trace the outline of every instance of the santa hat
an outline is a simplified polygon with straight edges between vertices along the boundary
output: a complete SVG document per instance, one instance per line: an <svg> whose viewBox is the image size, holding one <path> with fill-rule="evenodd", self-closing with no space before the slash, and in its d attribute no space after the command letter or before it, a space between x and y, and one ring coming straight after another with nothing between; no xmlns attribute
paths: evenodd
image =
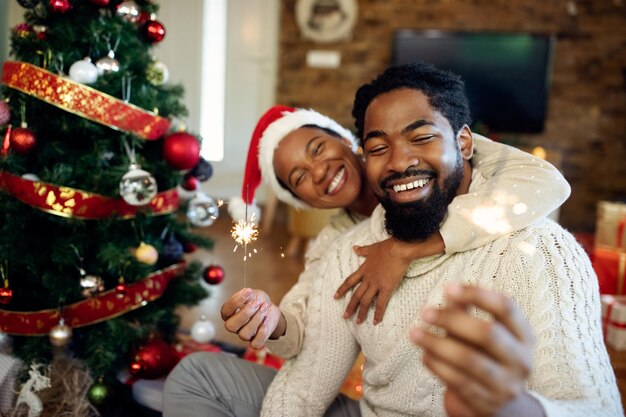
<svg viewBox="0 0 626 417"><path fill-rule="evenodd" d="M270 108L259 120L254 130L251 140L246 163L241 198L236 197L231 200L228 208L232 218L236 220L245 219L247 210L247 221L254 215L257 221L260 217L260 211L254 202L254 194L262 179L270 186L278 199L297 208L311 208L308 204L296 197L288 190L281 186L276 176L273 164L274 153L281 140L291 132L305 125L313 125L331 130L351 142L352 151L355 151L357 146L356 141L352 133L330 118L310 109L299 109L278 105Z"/></svg>

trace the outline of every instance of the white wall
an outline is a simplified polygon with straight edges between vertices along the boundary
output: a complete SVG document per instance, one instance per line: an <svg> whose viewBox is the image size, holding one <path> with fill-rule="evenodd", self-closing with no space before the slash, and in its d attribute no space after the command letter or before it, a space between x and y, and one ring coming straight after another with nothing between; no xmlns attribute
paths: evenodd
<svg viewBox="0 0 626 417"><path fill-rule="evenodd" d="M211 196L228 198L240 194L244 167L250 137L258 118L270 105L274 104L276 86L278 51L279 0L228 0L227 35L225 121L225 156L223 161L213 163L214 173L212 178L203 185ZM160 7L157 19L164 24L167 32L165 38L154 50L156 57L169 67L170 82L182 84L185 88L184 102L190 112L186 122L188 130L199 133L200 107L201 46L203 0L157 0ZM15 0L0 0L0 14L4 14L2 7L6 2L8 29L22 21L24 10Z"/></svg>

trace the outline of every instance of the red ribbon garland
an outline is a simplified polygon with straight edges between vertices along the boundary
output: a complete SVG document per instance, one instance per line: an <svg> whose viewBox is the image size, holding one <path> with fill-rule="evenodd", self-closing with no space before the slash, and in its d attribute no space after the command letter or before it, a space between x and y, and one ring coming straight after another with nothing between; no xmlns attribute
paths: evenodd
<svg viewBox="0 0 626 417"><path fill-rule="evenodd" d="M123 297L119 297L114 288L110 290L82 301L66 306L63 310L63 316L65 323L71 327L76 328L91 325L120 316L130 311L141 307L161 296L172 279L182 274L186 264L183 262L152 273L142 280L126 286L126 291ZM49 309L40 311L26 312L0 310L0 331L13 335L32 336L48 334L53 327L59 324L61 316L59 309Z"/></svg>
<svg viewBox="0 0 626 417"><path fill-rule="evenodd" d="M135 216L137 212L146 208L156 215L172 213L178 208L179 201L176 189L171 189L157 194L148 205L141 207L131 206L122 199L116 199L76 189L56 185L40 181L31 181L4 171L0 171L0 188L21 202L38 209L58 216L88 220L93 220L114 217L129 218Z"/></svg>

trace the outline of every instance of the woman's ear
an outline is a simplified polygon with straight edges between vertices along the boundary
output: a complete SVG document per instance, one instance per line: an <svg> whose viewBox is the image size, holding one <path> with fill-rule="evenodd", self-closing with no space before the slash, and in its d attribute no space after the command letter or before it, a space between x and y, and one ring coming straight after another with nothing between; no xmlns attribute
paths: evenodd
<svg viewBox="0 0 626 417"><path fill-rule="evenodd" d="M473 138L472 133L470 129L467 125L463 125L457 134L457 141L459 145L463 159L468 160L472 158L474 149Z"/></svg>

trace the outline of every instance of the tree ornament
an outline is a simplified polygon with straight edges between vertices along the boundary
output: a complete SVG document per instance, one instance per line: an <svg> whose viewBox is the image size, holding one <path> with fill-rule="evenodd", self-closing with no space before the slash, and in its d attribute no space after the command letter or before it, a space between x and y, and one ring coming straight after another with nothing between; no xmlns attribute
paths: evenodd
<svg viewBox="0 0 626 417"><path fill-rule="evenodd" d="M186 175L182 184L182 188L189 191L195 191L198 189L199 185L199 180L195 177L190 175Z"/></svg>
<svg viewBox="0 0 626 417"><path fill-rule="evenodd" d="M116 285L115 290L116 298L121 299L126 295L127 286L126 285L125 280L123 276L120 276L119 280L118 281L118 285Z"/></svg>
<svg viewBox="0 0 626 417"><path fill-rule="evenodd" d="M140 169L139 165L135 163L131 163L129 166L129 170L122 178L120 184L120 194L125 202L133 206L140 206L147 205L157 193L157 186L156 181L152 175L146 171Z"/></svg>
<svg viewBox="0 0 626 417"><path fill-rule="evenodd" d="M222 267L218 265L208 265L203 272L203 277L204 281L211 285L216 285L222 282L224 278L224 271Z"/></svg>
<svg viewBox="0 0 626 417"><path fill-rule="evenodd" d="M24 179L35 182L40 181L40 178L36 175L32 173L27 173L20 176Z"/></svg>
<svg viewBox="0 0 626 417"><path fill-rule="evenodd" d="M200 156L200 145L198 139L194 136L185 132L179 132L170 135L165 138L163 144L163 155L168 164L173 168L179 170L184 170L193 168L199 160Z"/></svg>
<svg viewBox="0 0 626 417"><path fill-rule="evenodd" d="M105 7L109 5L110 1L111 0L89 0L92 4L97 6L100 7Z"/></svg>
<svg viewBox="0 0 626 417"><path fill-rule="evenodd" d="M47 36L47 33L48 27L44 25L33 25L32 29L36 35L37 39L41 40L45 40Z"/></svg>
<svg viewBox="0 0 626 417"><path fill-rule="evenodd" d="M153 20L156 18L155 14L151 14L146 11L142 10L139 15L139 17L136 23L137 23L139 27L141 27L146 23L151 20Z"/></svg>
<svg viewBox="0 0 626 417"><path fill-rule="evenodd" d="M175 238L173 234L169 234L168 238L163 245L159 257L161 260L162 264L169 265L179 262L183 259L183 254L184 252L182 243Z"/></svg>
<svg viewBox="0 0 626 417"><path fill-rule="evenodd" d="M141 242L139 246L134 251L134 255L137 261L148 265L152 265L156 264L159 256L158 252L155 247L151 245L144 242Z"/></svg>
<svg viewBox="0 0 626 417"><path fill-rule="evenodd" d="M85 57L84 59L77 61L70 66L69 73L69 77L73 80L80 83L87 84L93 84L97 80L100 70L94 65L89 57Z"/></svg>
<svg viewBox="0 0 626 417"><path fill-rule="evenodd" d="M197 178L199 181L204 182L211 178L213 172L212 165L208 161L201 157L198 162L191 170L188 174Z"/></svg>
<svg viewBox="0 0 626 417"><path fill-rule="evenodd" d="M23 154L30 152L36 145L36 139L34 134L32 130L28 129L24 123L23 127L15 128L12 131L10 135L10 144L13 150L18 153Z"/></svg>
<svg viewBox="0 0 626 417"><path fill-rule="evenodd" d="M143 28L144 34L147 40L152 43L156 43L160 42L164 39L166 32L164 25L160 22L156 20L151 20L145 24Z"/></svg>
<svg viewBox="0 0 626 417"><path fill-rule="evenodd" d="M93 384L89 389L87 393L87 397L91 404L97 407L100 407L106 403L109 399L111 395L111 388L103 382L101 378Z"/></svg>
<svg viewBox="0 0 626 417"><path fill-rule="evenodd" d="M207 319L206 315L201 315L199 320L194 323L191 328L191 333L192 339L198 343L206 343L210 341L215 337L216 331L215 327L212 322Z"/></svg>
<svg viewBox="0 0 626 417"><path fill-rule="evenodd" d="M9 288L8 281L9 280L5 280L4 285L4 287L0 288L0 304L5 305L10 304L13 298L13 292L11 288Z"/></svg>
<svg viewBox="0 0 626 417"><path fill-rule="evenodd" d="M12 131L12 125L9 124L5 132L0 150L0 156L4 156L8 153L10 146L10 138Z"/></svg>
<svg viewBox="0 0 626 417"><path fill-rule="evenodd" d="M98 75L107 75L112 73L116 73L120 70L120 65L119 61L115 59L115 53L113 49L110 49L106 57L101 58L96 61L95 65L98 71Z"/></svg>
<svg viewBox="0 0 626 417"><path fill-rule="evenodd" d="M11 114L10 107L6 101L2 100L0 100L0 125L4 125L8 124L11 118Z"/></svg>
<svg viewBox="0 0 626 417"><path fill-rule="evenodd" d="M23 7L29 9L31 9L35 7L39 1L40 0L17 0L18 3Z"/></svg>
<svg viewBox="0 0 626 417"><path fill-rule="evenodd" d="M95 295L104 290L104 283L102 278L98 276L92 275L87 275L84 269L80 268L79 271L81 276L80 283L82 290L81 292L83 296L87 298Z"/></svg>
<svg viewBox="0 0 626 417"><path fill-rule="evenodd" d="M71 3L67 0L50 0L49 4L50 6L51 11L54 13L62 14L68 11L71 7Z"/></svg>
<svg viewBox="0 0 626 417"><path fill-rule="evenodd" d="M207 227L213 224L219 216L219 208L214 199L203 193L199 192L194 198L189 201L186 214L188 219L192 225L200 227Z"/></svg>
<svg viewBox="0 0 626 417"><path fill-rule="evenodd" d="M157 86L161 86L167 83L169 79L169 71L166 65L160 61L157 61L150 63L146 70L146 78L152 85Z"/></svg>
<svg viewBox="0 0 626 417"><path fill-rule="evenodd" d="M70 341L72 336L72 329L66 325L63 318L61 318L58 325L54 327L50 330L49 337L51 344L57 347L63 347L67 345Z"/></svg>
<svg viewBox="0 0 626 417"><path fill-rule="evenodd" d="M21 38L28 38L32 33L33 35L33 30L31 26L29 24L25 23L20 23L13 29L16 35Z"/></svg>
<svg viewBox="0 0 626 417"><path fill-rule="evenodd" d="M133 1L124 1L118 5L116 10L116 14L123 19L129 22L134 23L138 21L140 14L140 10L138 5Z"/></svg>
<svg viewBox="0 0 626 417"><path fill-rule="evenodd" d="M197 249L197 245L189 241L183 243L183 249L185 253L192 253L196 251Z"/></svg>
<svg viewBox="0 0 626 417"><path fill-rule="evenodd" d="M177 360L177 356L173 347L169 345L161 339L157 337L153 337L146 345L140 347L132 357L132 361L129 367L129 371L131 375L137 378L148 379L155 379L166 375L176 364Z"/></svg>

